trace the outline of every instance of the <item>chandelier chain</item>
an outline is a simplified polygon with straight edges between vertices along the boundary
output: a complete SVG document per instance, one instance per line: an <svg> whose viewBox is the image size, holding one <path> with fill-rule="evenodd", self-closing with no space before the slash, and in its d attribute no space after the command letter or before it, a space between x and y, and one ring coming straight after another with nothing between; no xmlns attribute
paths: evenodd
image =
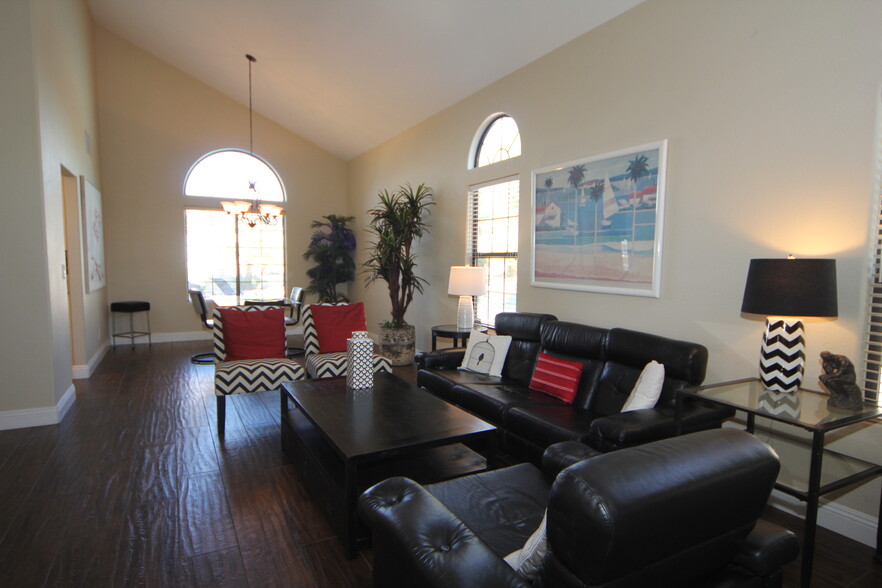
<svg viewBox="0 0 882 588"><path fill-rule="evenodd" d="M248 180L249 190L253 192L253 197L251 201L221 202L221 204L228 214L234 214L237 218L252 228L260 222L267 225L275 225L284 213L283 209L275 205L262 203L260 199L256 180ZM254 158L253 145L253 97L252 74L252 64L257 61L253 55L245 53L245 57L248 61L249 131L249 154Z"/></svg>

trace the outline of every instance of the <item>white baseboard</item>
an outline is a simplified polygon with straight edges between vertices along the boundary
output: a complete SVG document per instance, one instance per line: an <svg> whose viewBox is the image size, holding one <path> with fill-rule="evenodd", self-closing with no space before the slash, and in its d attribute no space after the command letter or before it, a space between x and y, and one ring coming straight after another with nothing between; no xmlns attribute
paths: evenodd
<svg viewBox="0 0 882 588"><path fill-rule="evenodd" d="M212 339L212 331L206 329L200 331L161 333L152 333L152 343L180 342L189 341L208 341ZM303 326L288 327L286 330L286 336L299 335L303 335ZM149 344L148 337L140 337L134 340L136 345L145 344ZM118 339L117 347L130 346L130 341Z"/></svg>
<svg viewBox="0 0 882 588"><path fill-rule="evenodd" d="M57 422L61 422L64 418L69 410L73 405L76 399L76 391L74 385L72 384L63 395L56 405L57 417ZM106 353L106 347L104 352Z"/></svg>
<svg viewBox="0 0 882 588"><path fill-rule="evenodd" d="M104 344L92 356L85 365L75 364L72 367L72 379L87 379L91 377L100 362L109 350L109 345Z"/></svg>
<svg viewBox="0 0 882 588"><path fill-rule="evenodd" d="M822 497L818 513L818 525L856 541L875 548L878 520L870 515L835 503L826 501ZM805 518L805 503L790 495L775 489L770 499L769 505L800 518Z"/></svg>
<svg viewBox="0 0 882 588"><path fill-rule="evenodd" d="M0 430L6 430L49 425L58 424L74 403L76 395L74 387L72 383L54 407L48 407L0 412Z"/></svg>

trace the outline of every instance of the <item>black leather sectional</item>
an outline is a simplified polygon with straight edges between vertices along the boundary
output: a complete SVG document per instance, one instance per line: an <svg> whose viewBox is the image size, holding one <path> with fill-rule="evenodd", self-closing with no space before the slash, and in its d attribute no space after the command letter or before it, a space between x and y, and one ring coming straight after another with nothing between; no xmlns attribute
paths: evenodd
<svg viewBox="0 0 882 588"><path fill-rule="evenodd" d="M607 329L557 320L554 315L529 313L500 313L496 319L496 334L510 335L512 340L500 378L455 369L462 363L464 350L443 350L418 356L418 385L500 427L502 447L514 455L538 464L547 446L563 441L580 441L602 453L674 436L677 392L687 386L702 384L705 376L708 354L702 345L620 328ZM571 405L543 393L532 391L528 388L539 351L564 359L583 362L584 368L576 397ZM666 377L660 399L654 408L625 412L620 412L645 365L653 360L663 363ZM710 407L688 399L684 402L682 428L685 433L720 427L733 413L731 409Z"/></svg>
<svg viewBox="0 0 882 588"><path fill-rule="evenodd" d="M562 443L548 449L541 470L528 463L425 486L403 477L390 478L365 492L359 500L359 511L373 533L373 574L375 587L430 586L458 587L631 588L699 586L705 588L769 588L782 586L782 566L797 557L800 544L793 533L759 520L779 470L777 454L745 431L722 429L658 441L612 454L597 454L579 443ZM547 512L547 553L532 583L509 567L502 558L523 545Z"/></svg>

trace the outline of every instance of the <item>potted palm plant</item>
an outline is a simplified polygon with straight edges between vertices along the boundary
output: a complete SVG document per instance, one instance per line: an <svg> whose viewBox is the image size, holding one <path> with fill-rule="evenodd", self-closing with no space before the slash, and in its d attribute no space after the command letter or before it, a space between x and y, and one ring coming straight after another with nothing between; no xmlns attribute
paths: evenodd
<svg viewBox="0 0 882 588"><path fill-rule="evenodd" d="M363 264L367 273L366 283L370 284L379 279L386 282L391 302L391 320L381 324L381 344L383 353L395 365L408 365L414 361L414 327L406 322L405 315L416 291L422 293L426 280L416 275L416 256L412 248L415 240L430 232L426 217L434 203L432 190L423 183L414 188L408 183L391 193L384 189L378 194L379 204L367 212L370 218L368 229L375 239L368 247L368 260Z"/></svg>
<svg viewBox="0 0 882 588"><path fill-rule="evenodd" d="M319 303L349 302L348 298L337 290L337 284L352 281L355 277L355 263L352 257L352 252L356 246L355 234L347 225L355 218L350 216L327 215L320 220L314 220L311 225L314 231L310 239L309 247L303 255L304 259L314 261L315 265L306 271L311 283L305 291L317 295Z"/></svg>

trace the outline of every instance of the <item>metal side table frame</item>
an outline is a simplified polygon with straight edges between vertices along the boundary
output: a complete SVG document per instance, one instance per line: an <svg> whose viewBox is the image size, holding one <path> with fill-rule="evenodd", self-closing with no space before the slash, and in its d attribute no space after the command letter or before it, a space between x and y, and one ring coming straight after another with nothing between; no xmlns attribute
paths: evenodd
<svg viewBox="0 0 882 588"><path fill-rule="evenodd" d="M681 434L682 406L683 397L687 396L720 405L728 406L746 413L747 417L746 431L754 434L756 415L801 428L812 433L812 440L809 477L807 490L800 490L776 481L775 488L806 503L806 509L801 568L801 586L810 587L818 511L820 497L859 482L882 474L882 466L865 462L869 467L861 471L821 485L821 475L825 437L828 432L882 416L882 409L867 403L862 411L826 407L826 402L829 396L821 392L801 389L789 394L773 392L765 389L758 378L749 378L717 384L685 388L678 394L676 415L677 433ZM882 563L882 520L877 525L875 561ZM882 513L882 496L880 496L880 513Z"/></svg>

